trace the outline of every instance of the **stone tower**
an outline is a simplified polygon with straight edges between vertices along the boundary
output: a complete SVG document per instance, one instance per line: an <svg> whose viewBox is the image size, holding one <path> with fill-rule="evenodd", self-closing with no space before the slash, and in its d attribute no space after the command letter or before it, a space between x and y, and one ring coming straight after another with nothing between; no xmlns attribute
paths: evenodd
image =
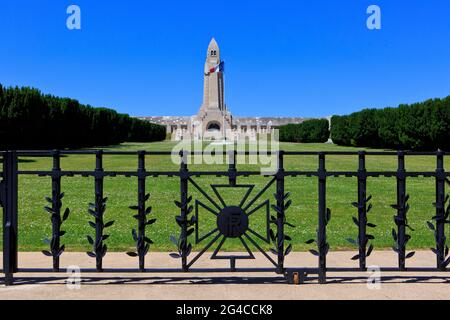
<svg viewBox="0 0 450 320"><path fill-rule="evenodd" d="M223 71L220 70L218 66L222 62L220 58L220 50L217 43L213 37L207 49L207 55L204 70L204 81L203 102L199 112L196 118L197 122L201 123L204 136L208 136L208 134L215 134L220 133L223 137L225 134L227 129L232 129L232 117L226 106L224 96L224 78Z"/></svg>
<svg viewBox="0 0 450 320"><path fill-rule="evenodd" d="M144 117L142 118L155 123L166 125L167 133L171 134L173 140L199 140L203 138L208 140L217 139L219 140L226 139L226 144L241 139L248 139L252 141L256 140L259 134L271 134L274 128L291 123L301 123L305 120L303 118L257 117L235 117L234 119L225 102L224 91L224 70L218 45L214 38L210 42L207 50L206 59L203 71L204 82L203 95L203 102L197 115L189 116ZM218 144L222 144L220 140Z"/></svg>

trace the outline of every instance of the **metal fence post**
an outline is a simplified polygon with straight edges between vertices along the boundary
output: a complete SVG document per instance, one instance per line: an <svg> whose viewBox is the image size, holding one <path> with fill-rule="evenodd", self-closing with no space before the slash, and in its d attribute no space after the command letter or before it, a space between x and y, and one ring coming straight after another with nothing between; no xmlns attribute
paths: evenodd
<svg viewBox="0 0 450 320"><path fill-rule="evenodd" d="M320 152L319 157L318 180L318 235L318 239L317 239L319 254L319 283L322 284L326 283L326 256L328 249L328 245L326 239L327 210L326 201L326 177L325 154Z"/></svg>
<svg viewBox="0 0 450 320"><path fill-rule="evenodd" d="M95 244L99 247L96 250L96 268L99 273L103 271L102 259L103 261L103 255L100 249L103 249L103 219L104 207L103 188L104 184L103 167L103 150L96 151L95 185L95 199L96 211L99 216L95 218L96 230L96 239Z"/></svg>
<svg viewBox="0 0 450 320"><path fill-rule="evenodd" d="M139 151L138 154L138 205L139 215L142 219L139 219L138 232L138 239L145 239L145 229L146 223L145 225L146 210L145 206L146 202L146 179L145 156L145 151ZM145 271L145 256L144 252L139 252L139 267L140 271Z"/></svg>
<svg viewBox="0 0 450 320"><path fill-rule="evenodd" d="M446 245L445 228L445 181L444 158L444 154L442 151L438 151L437 156L436 183L436 244L437 268L443 271L446 269L445 264L445 249Z"/></svg>
<svg viewBox="0 0 450 320"><path fill-rule="evenodd" d="M181 216L183 221L187 221L188 212L188 176L187 155L186 151L181 151L180 154L181 158L180 171L180 188L181 212ZM182 267L183 271L188 272L187 259L187 249L188 237L187 230L188 228L187 223L182 224L180 239L180 247L181 251Z"/></svg>
<svg viewBox="0 0 450 320"><path fill-rule="evenodd" d="M285 188L284 184L285 180L284 173L284 155L283 151L278 151L278 169L276 175L276 186L277 206L279 210L277 210L277 253L278 251L277 259L278 257L277 266L277 273L283 273L284 269L284 243L285 237L284 233L285 211Z"/></svg>
<svg viewBox="0 0 450 320"><path fill-rule="evenodd" d="M398 228L397 232L398 264L400 270L406 270L405 264L406 246L406 209L405 205L406 199L406 183L405 160L404 153L400 151L398 154L397 186L397 212L396 223Z"/></svg>
<svg viewBox="0 0 450 320"><path fill-rule="evenodd" d="M60 247L60 232L61 218L60 214L62 203L60 198L61 194L61 178L60 174L61 170L60 163L60 153L56 149L53 153L52 183L52 211L54 212L51 217L52 229L52 242L53 264L53 269L55 272L59 271L60 264L60 260L59 255L54 254L53 249L57 248L58 251Z"/></svg>
<svg viewBox="0 0 450 320"><path fill-rule="evenodd" d="M236 185L237 176L236 163L236 158L237 153L236 150L229 152L229 167L228 171L229 183L230 186L235 187Z"/></svg>
<svg viewBox="0 0 450 320"><path fill-rule="evenodd" d="M359 226L358 224L359 236L358 235L359 243L359 262L360 270L365 271L366 269L366 251L368 239L367 238L367 205L366 201L367 193L366 191L367 187L367 180L366 163L365 152L361 151L359 154L358 184L358 218Z"/></svg>
<svg viewBox="0 0 450 320"><path fill-rule="evenodd" d="M5 285L13 285L13 275L18 269L18 216L18 162L17 153L14 151L7 151L4 156L3 161L3 180L2 184L4 198L3 201L3 268L5 276Z"/></svg>

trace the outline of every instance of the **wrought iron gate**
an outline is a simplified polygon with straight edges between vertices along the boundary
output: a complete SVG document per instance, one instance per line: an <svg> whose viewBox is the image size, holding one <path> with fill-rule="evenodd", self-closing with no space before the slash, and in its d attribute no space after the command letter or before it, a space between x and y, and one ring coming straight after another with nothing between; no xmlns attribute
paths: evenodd
<svg viewBox="0 0 450 320"><path fill-rule="evenodd" d="M171 152L155 152L141 151L131 152L109 151L54 151L8 151L0 152L3 163L0 186L0 203L3 208L3 271L6 285L14 284L13 273L29 271L18 267L18 175L31 175L52 178L52 196L45 199L50 203L45 209L50 213L52 228L52 236L49 242L50 249L42 252L53 259L52 271L61 273L60 258L66 248L60 241L64 233L60 228L70 215L70 209L63 209L62 201L64 194L61 189L61 178L78 176L94 178L94 202L88 205L88 210L94 219L88 223L94 229L94 235L86 237L93 249L87 254L96 260L96 271L115 271L103 267L103 258L107 252L107 230L115 221L105 221L105 207L108 200L103 194L105 178L121 176L138 178L138 204L129 208L136 211L137 227L132 233L136 246L136 252L127 252L131 256L138 257L138 268L130 271L153 272L204 272L243 271L248 272L269 271L285 275L289 282L296 282L307 274L318 274L319 283L326 283L326 271L341 271L366 270L366 259L374 249L370 242L373 238L367 231L375 226L368 221L372 198L367 191L367 179L378 177L395 177L397 181L397 202L391 206L396 212L395 220L396 228L392 233L395 244L394 250L398 256L398 269L389 271L403 271L407 269L405 261L415 253L407 251L407 244L411 237L407 232L408 225L409 197L406 191L406 179L422 176L435 179L436 187L435 215L428 224L435 236L436 268L429 271L444 271L450 263L449 249L445 233L445 225L449 224L450 205L445 190L450 174L444 170L444 152L283 152L277 152L278 165L275 173L266 175L267 181L260 190L255 190L255 184L241 183L246 177L260 175L260 171L241 171L236 168L236 155L248 156L256 153L234 151L222 155L229 157L228 171L189 171L187 157L193 153L180 152L181 163L178 171L153 171L146 168L146 157L158 155L171 155ZM358 253L352 260L359 260L359 268L345 270L327 266L326 257L330 247L327 238L327 226L331 218L331 211L327 206L327 178L340 176L357 177L357 200L353 203L358 215L352 219L358 228L358 234L354 242L358 247ZM150 177L179 177L180 198L174 202L180 213L175 218L181 233L170 238L177 248L177 253L170 254L175 258L180 258L180 269L157 268L159 269L145 269L145 258L152 242L147 227L157 221L152 215L152 208L148 204L151 195L146 192L146 180ZM309 251L318 257L318 268L293 267L287 269L284 264L285 257L292 251L291 239L284 229L292 227L295 222L287 219L287 213L293 198L285 189L285 177L316 177L318 184L318 216L317 237L306 242L317 247ZM61 169L61 157L68 155L95 155L95 170L77 171ZM110 156L137 156L137 171L105 171L103 165L103 157ZM284 156L317 156L318 170L310 171L289 171L284 169ZM340 156L358 156L359 163L355 171L326 171L326 159L327 155ZM428 172L405 171L405 155L436 157L436 170ZM18 157L52 157L53 169L46 171L19 171L18 166ZM366 166L367 155L397 157L398 166L397 171L367 171ZM209 249L214 250L210 259L224 259L229 261L230 267L207 270L194 268L195 263ZM259 252L274 266L270 268L237 268L237 260L255 258L253 249ZM210 184L214 196L210 195L195 179L204 176L227 176L228 184ZM204 209L216 219L216 227L204 234L199 233L200 219L199 208ZM245 255L222 255L220 250L227 239L239 239ZM242 196L235 205L226 202L220 192L226 188L242 189ZM249 222L258 210L264 211L265 227L263 234L252 229ZM262 195L273 185L276 189L273 199L263 199ZM195 200L190 193L191 188L202 194L207 201ZM266 252L255 239L274 245L270 252ZM192 252L192 238L195 244L205 244L199 252ZM251 196L254 189L257 195Z"/></svg>

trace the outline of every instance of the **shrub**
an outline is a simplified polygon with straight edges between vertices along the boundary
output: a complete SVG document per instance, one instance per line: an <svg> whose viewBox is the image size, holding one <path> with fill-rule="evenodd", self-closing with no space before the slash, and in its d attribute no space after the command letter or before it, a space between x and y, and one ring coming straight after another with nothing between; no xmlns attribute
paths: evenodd
<svg viewBox="0 0 450 320"><path fill-rule="evenodd" d="M340 145L350 145L351 143L351 137L349 129L349 117L343 116L333 116L331 119L331 132L330 132L333 142Z"/></svg>
<svg viewBox="0 0 450 320"><path fill-rule="evenodd" d="M315 143L313 142L322 143L328 141L330 135L329 128L329 124L328 120L324 119L314 119L312 120L307 120L302 123L298 124L290 124L284 125L279 127L279 135L280 141L290 142Z"/></svg>
<svg viewBox="0 0 450 320"><path fill-rule="evenodd" d="M88 105L83 105L74 99L61 98L50 95L44 95L37 89L25 87L15 87L5 88L0 84L0 149L38 149L61 148L75 148L110 145L128 141L159 141L165 139L165 127L145 121L133 118L126 114L120 114L113 110L105 108L94 108Z"/></svg>
<svg viewBox="0 0 450 320"><path fill-rule="evenodd" d="M401 105L396 108L372 109L367 109L353 113L347 116L333 116L331 122L331 137L334 143L341 145L351 146L381 148L387 148L407 150L450 150L450 96L443 99L431 99L421 103L417 103L409 105Z"/></svg>

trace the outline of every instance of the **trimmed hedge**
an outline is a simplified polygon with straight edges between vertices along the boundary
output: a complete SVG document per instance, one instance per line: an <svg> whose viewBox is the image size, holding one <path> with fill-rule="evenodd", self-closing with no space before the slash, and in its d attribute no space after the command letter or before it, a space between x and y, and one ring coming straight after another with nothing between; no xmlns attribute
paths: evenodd
<svg viewBox="0 0 450 320"><path fill-rule="evenodd" d="M76 148L112 145L127 141L136 141L143 142L164 140L167 132L163 126L136 119L124 114L120 114L113 110L105 108L94 108L88 105L83 105L74 99L56 97L51 95L44 95L37 89L25 87L14 87L5 88L0 85L0 149L29 149Z"/></svg>
<svg viewBox="0 0 450 320"><path fill-rule="evenodd" d="M409 105L401 105L396 108L372 109L367 109L345 116L333 116L331 122L331 137L334 143L339 145L363 147L384 148L407 150L426 150L435 151L438 149L450 151L450 96L443 99L431 99L421 103L417 103Z"/></svg>
<svg viewBox="0 0 450 320"><path fill-rule="evenodd" d="M320 143L327 142L329 138L330 134L329 127L329 121L325 119L314 119L312 120L307 120L302 123L298 124L290 124L284 125L279 127L279 137L280 141L285 142L291 142L314 143Z"/></svg>

